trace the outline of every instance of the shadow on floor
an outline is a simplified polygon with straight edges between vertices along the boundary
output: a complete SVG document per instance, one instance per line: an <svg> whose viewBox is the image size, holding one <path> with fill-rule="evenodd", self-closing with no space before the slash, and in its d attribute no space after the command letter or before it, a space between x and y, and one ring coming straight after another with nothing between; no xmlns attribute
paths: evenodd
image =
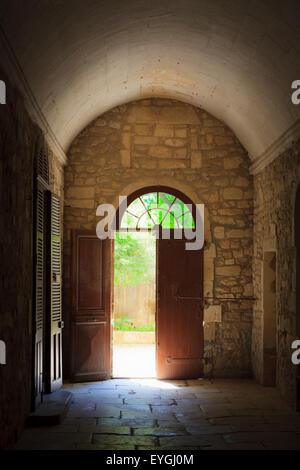
<svg viewBox="0 0 300 470"><path fill-rule="evenodd" d="M49 449L112 450L125 449L130 450L149 449L154 450L249 449L253 450L280 449L300 449L300 414L290 410L284 405L275 389L263 387L250 380L232 380L218 379L211 381L204 379L180 381L161 381L154 379L113 379L107 381L82 384L64 384L64 390L72 391L73 397L67 416L62 424L45 428L27 428L16 448L21 449Z"/></svg>

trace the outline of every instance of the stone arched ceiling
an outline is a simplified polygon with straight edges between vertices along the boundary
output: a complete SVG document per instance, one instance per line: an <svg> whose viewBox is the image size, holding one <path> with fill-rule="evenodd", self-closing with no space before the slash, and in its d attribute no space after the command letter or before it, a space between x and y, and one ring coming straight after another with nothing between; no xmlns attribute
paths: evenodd
<svg viewBox="0 0 300 470"><path fill-rule="evenodd" d="M300 107L291 104L291 82L300 78L300 55L299 0L293 0L53 0L0 0L0 24L42 112L62 147L66 151L74 137L94 118L117 105L144 97L152 96L176 98L202 107L231 127L252 158L257 158L300 119Z"/></svg>

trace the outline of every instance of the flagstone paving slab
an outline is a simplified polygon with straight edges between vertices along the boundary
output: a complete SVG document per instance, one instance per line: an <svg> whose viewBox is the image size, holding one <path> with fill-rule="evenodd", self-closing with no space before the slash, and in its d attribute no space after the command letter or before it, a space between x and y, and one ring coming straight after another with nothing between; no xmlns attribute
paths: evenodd
<svg viewBox="0 0 300 470"><path fill-rule="evenodd" d="M176 428L172 427L168 428L158 427L154 427L152 428L145 428L135 429L134 431L134 435L143 435L164 436L173 436L188 435L187 431L183 428Z"/></svg>
<svg viewBox="0 0 300 470"><path fill-rule="evenodd" d="M155 438L148 436L125 436L121 435L117 436L113 435L95 434L94 433L92 442L102 445L155 445Z"/></svg>

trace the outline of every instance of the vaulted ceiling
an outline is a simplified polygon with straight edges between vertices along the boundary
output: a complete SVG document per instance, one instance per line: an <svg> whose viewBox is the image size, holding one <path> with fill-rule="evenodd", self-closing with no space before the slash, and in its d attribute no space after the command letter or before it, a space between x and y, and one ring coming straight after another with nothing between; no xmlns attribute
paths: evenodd
<svg viewBox="0 0 300 470"><path fill-rule="evenodd" d="M291 82L300 78L300 53L299 0L53 0L0 0L0 23L4 40L9 47L42 114L65 152L74 138L91 120L109 109L132 100L151 96L175 98L204 108L231 127L254 160L264 152L300 119L300 107L291 103Z"/></svg>

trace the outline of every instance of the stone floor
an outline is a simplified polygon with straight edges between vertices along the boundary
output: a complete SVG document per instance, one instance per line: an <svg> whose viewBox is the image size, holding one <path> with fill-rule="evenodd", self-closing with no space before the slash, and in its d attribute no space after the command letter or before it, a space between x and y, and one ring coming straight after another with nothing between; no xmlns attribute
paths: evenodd
<svg viewBox="0 0 300 470"><path fill-rule="evenodd" d="M113 348L113 373L114 377L123 377L121 378L138 377L142 378L156 377L155 350L155 344L116 344Z"/></svg>
<svg viewBox="0 0 300 470"><path fill-rule="evenodd" d="M300 449L300 415L288 409L282 402L274 388L264 388L249 380L210 380L160 381L153 379L114 379L106 381L83 384L66 384L63 389L72 391L73 400L63 424L47 428L26 428L16 449L75 449L116 450L120 449L135 450L143 449L162 450L249 449L253 450L278 449Z"/></svg>

